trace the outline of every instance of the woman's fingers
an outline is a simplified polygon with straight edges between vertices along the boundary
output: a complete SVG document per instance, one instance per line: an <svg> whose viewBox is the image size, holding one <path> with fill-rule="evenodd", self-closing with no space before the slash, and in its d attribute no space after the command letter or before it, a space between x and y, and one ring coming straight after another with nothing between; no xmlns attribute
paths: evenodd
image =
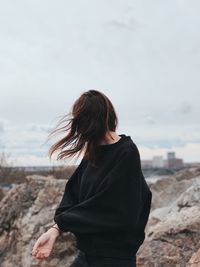
<svg viewBox="0 0 200 267"><path fill-rule="evenodd" d="M43 258L43 253L39 251L38 253L37 251L36 258L41 259Z"/></svg>
<svg viewBox="0 0 200 267"><path fill-rule="evenodd" d="M32 256L36 256L39 251L38 250L34 250L33 252L32 250Z"/></svg>
<svg viewBox="0 0 200 267"><path fill-rule="evenodd" d="M41 242L39 240L37 241L36 242L32 250L32 256L36 256L36 258L38 254L39 255L41 251L40 250L41 246Z"/></svg>
<svg viewBox="0 0 200 267"><path fill-rule="evenodd" d="M50 238L48 235L43 234L35 243L32 250L32 256L34 256L38 259L42 259L49 256L53 247L53 246L55 240Z"/></svg>
<svg viewBox="0 0 200 267"><path fill-rule="evenodd" d="M40 245L40 239L38 239L35 243L32 251L34 254L37 250L38 252L38 248Z"/></svg>
<svg viewBox="0 0 200 267"><path fill-rule="evenodd" d="M34 256L39 259L44 258L49 256L51 252L51 249L49 248L43 249L41 248L37 250L33 253L31 254Z"/></svg>
<svg viewBox="0 0 200 267"><path fill-rule="evenodd" d="M37 241L36 241L34 246L33 247L32 252L34 256L35 254L35 252L38 251L39 247L40 247L46 243L47 241L47 237L44 233L43 235L39 237Z"/></svg>

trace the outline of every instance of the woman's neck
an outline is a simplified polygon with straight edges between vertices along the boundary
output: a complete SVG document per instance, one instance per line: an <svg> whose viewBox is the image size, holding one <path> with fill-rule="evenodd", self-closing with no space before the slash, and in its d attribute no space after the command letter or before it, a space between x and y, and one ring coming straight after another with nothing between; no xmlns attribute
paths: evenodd
<svg viewBox="0 0 200 267"><path fill-rule="evenodd" d="M118 139L122 139L121 138L117 133L113 131L108 131L110 132L107 132L104 138L101 142L100 144L111 144L116 142L120 140Z"/></svg>

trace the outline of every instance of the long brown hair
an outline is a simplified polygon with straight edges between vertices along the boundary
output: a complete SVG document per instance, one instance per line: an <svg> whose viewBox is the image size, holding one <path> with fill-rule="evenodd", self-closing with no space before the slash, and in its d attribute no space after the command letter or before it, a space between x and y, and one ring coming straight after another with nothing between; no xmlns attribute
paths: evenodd
<svg viewBox="0 0 200 267"><path fill-rule="evenodd" d="M51 159L52 154L58 150L60 151L56 159L62 159L66 157L70 157L78 154L78 157L84 150L84 157L89 160L93 164L95 164L96 154L97 147L103 139L108 131L115 131L118 124L118 119L114 108L111 102L107 96L101 92L96 90L90 90L83 93L73 104L71 112L63 117L56 128L49 134L51 135L62 131L67 134L60 140L51 146L48 153ZM57 127L64 122L64 126L60 127Z"/></svg>

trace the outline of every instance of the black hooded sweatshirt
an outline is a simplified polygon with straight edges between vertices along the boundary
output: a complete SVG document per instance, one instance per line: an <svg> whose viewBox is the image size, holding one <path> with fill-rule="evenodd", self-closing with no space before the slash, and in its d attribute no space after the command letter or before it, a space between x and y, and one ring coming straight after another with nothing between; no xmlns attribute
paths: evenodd
<svg viewBox="0 0 200 267"><path fill-rule="evenodd" d="M77 248L90 255L95 256L103 256L125 258L130 258L134 256L145 239L145 229L149 216L151 206L152 194L143 175L141 168L140 154L136 145L130 137L124 134L120 134L121 138L115 143L103 145L99 145L97 151L98 158L96 166L91 165L89 161L83 158L75 171L66 183L64 193L60 203L55 212L54 220L57 224L60 230L64 232L72 232L75 236L77 240Z"/></svg>

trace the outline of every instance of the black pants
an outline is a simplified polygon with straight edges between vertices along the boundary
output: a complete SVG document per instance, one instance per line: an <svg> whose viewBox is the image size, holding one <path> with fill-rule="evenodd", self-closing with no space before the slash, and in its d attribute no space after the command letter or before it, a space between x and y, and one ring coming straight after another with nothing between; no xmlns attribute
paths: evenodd
<svg viewBox="0 0 200 267"><path fill-rule="evenodd" d="M136 267L136 256L131 259L127 259L110 257L103 257L89 256L84 253L84 252L79 250L78 254L74 261L70 267Z"/></svg>

